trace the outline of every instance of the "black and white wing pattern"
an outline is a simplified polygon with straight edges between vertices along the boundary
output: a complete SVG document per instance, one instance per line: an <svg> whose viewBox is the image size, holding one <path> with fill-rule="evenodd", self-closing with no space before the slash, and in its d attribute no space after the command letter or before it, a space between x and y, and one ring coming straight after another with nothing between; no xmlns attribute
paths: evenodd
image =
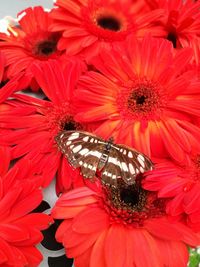
<svg viewBox="0 0 200 267"><path fill-rule="evenodd" d="M95 175L98 169L101 174L101 180L103 184L116 187L118 183L118 179L123 180L126 184L130 185L135 183L136 176L140 173L153 169L153 164L149 158L136 150L130 148L123 145L117 145L113 144L111 140L105 141L100 138L96 136L86 132L76 131L63 131L56 137L56 141L59 147L62 152L67 158L70 164L75 168L80 167L82 175L86 178L92 179Z"/></svg>
<svg viewBox="0 0 200 267"><path fill-rule="evenodd" d="M151 160L145 155L136 150L130 148L123 145L112 145L113 150L112 148L110 155L111 157L113 153L114 150L115 152L116 158L118 159L118 163L120 167L121 172L120 175L123 180L126 184L130 185L135 183L136 176L140 173L144 173L145 172L153 169L153 164Z"/></svg>
<svg viewBox="0 0 200 267"><path fill-rule="evenodd" d="M86 178L93 178L95 175L98 167L99 161L102 155L104 148L104 142L99 138L91 134L79 131L62 131L55 139L59 147L62 152L67 158L70 164L75 168L80 167L82 175Z"/></svg>

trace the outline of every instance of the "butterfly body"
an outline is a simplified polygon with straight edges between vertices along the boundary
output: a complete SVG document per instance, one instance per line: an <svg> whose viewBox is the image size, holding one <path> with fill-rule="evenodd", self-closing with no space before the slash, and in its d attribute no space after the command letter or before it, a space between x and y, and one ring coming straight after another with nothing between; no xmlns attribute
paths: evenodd
<svg viewBox="0 0 200 267"><path fill-rule="evenodd" d="M118 179L122 179L125 183L130 185L135 183L136 176L140 173L142 173L153 168L153 164L149 158L143 154L133 149L127 147L123 145L115 145L112 138L106 141L92 134L86 132L80 131L64 131L59 133L55 140L56 140L58 146L62 152L67 158L69 162L72 167L76 168L80 167L81 172L84 177L87 178L93 179L98 171L101 172L101 182L107 185L116 187L118 183Z"/></svg>

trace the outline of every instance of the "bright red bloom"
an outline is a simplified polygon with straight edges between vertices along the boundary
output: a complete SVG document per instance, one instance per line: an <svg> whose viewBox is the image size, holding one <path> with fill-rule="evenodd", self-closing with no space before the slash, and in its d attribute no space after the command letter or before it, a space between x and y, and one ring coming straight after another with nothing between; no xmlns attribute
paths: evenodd
<svg viewBox="0 0 200 267"><path fill-rule="evenodd" d="M50 217L41 213L32 213L33 210L39 205L42 200L42 193L35 179L34 183L28 179L33 175L30 169L27 169L25 165L21 168L14 167L8 170L10 159L9 151L1 146L0 151L1 160L0 177L0 232L0 267L10 267L14 266L23 267L29 266L30 267L34 267L38 266L42 259L42 255L35 246L40 243L43 238L41 231L47 228L52 221ZM26 176L26 180L22 182L18 181L21 176Z"/></svg>
<svg viewBox="0 0 200 267"><path fill-rule="evenodd" d="M160 9L164 10L162 19L157 21L156 20L155 25L157 25L157 30L152 35L166 38L173 43L174 47L178 48L191 46L192 47L196 37L200 35L200 2L196 1L186 0L185 1L179 0L146 0L149 4L153 10Z"/></svg>
<svg viewBox="0 0 200 267"><path fill-rule="evenodd" d="M9 99L3 104L0 107L1 112L0 117L0 124L1 130L7 131L7 135L3 132L0 136L0 144L11 147L12 159L23 157L36 163L36 169L38 173L43 173L44 182L42 185L46 187L50 182L56 173L58 174L58 188L63 190L71 187L72 179L75 174L72 170L67 161L58 150L54 139L58 132L62 130L81 128L80 124L76 124L73 119L74 113L71 103L71 97L79 75L82 70L82 63L72 61L67 64L64 71L57 61L52 60L48 62L44 62L39 65L35 65L32 70L38 83L44 92L48 100L40 99L33 96L22 94L13 94L11 99Z"/></svg>
<svg viewBox="0 0 200 267"><path fill-rule="evenodd" d="M10 26L9 30L9 34L0 33L0 47L1 51L5 54L7 62L6 64L7 68L7 72L6 72L8 79L23 71L27 73L31 73L31 66L34 62L39 61L45 61L49 59L61 59L61 53L57 49L57 43L61 35L57 33L48 32L48 28L52 21L49 16L49 12L44 11L43 8L38 6L33 8L28 8L18 14L18 20L19 26ZM33 80L32 82L32 86L36 86Z"/></svg>
<svg viewBox="0 0 200 267"><path fill-rule="evenodd" d="M185 69L192 56L192 52L189 48L175 53L171 43L163 39L155 39L148 36L142 41L136 40L132 35L123 46L125 47L117 46L111 51L105 50L97 57L92 60L93 65L99 71L89 71L80 78L75 94L76 98L77 112L76 119L81 122L99 122L100 126L96 129L96 133L105 138L113 136L116 143L124 143L150 156L162 157L166 157L170 156L180 162L186 160L187 153L191 151L192 143L200 149L200 133L199 128L192 123L195 118L200 116L200 104L199 81L197 81L196 72L184 72ZM193 81L191 77L195 77Z"/></svg>
<svg viewBox="0 0 200 267"><path fill-rule="evenodd" d="M160 10L151 11L145 15L138 13L138 8L133 5L131 1L127 0L99 0L88 0L84 1L80 0L67 0L69 1L61 0L57 0L55 4L57 8L54 8L51 12L51 17L55 20L49 28L54 32L63 32L62 37L58 43L58 48L63 51L65 48L68 55L74 55L80 53L88 57L98 54L99 50L104 47L110 47L115 42L119 42L124 41L125 38L133 32L137 34L141 31L144 32L150 30L151 32L151 22L159 18L161 14Z"/></svg>
<svg viewBox="0 0 200 267"><path fill-rule="evenodd" d="M75 258L75 267L108 267L112 266L119 267L125 266L134 267L161 267L165 266L176 267L186 267L188 259L187 245L196 246L199 242L194 233L186 226L182 223L166 217L164 202L158 200L155 195L143 190L135 184L134 186L122 187L115 191L110 192L99 188L94 191L85 187L80 187L62 195L53 209L52 214L54 218L64 219L56 234L57 240L65 245L67 256Z"/></svg>
<svg viewBox="0 0 200 267"><path fill-rule="evenodd" d="M158 191L158 197L163 198L171 198L167 205L167 212L173 216L184 215L187 219L188 225L199 231L200 229L200 156L197 152L191 156L190 160L190 164L185 165L181 166L177 165L173 162L167 160L156 164L155 170L149 173L144 181L143 185L145 189L152 191Z"/></svg>

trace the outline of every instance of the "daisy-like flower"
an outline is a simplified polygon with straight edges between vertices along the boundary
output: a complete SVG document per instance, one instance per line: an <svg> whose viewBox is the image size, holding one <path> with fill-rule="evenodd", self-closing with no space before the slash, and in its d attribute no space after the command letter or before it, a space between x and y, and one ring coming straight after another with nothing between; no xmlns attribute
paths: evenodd
<svg viewBox="0 0 200 267"><path fill-rule="evenodd" d="M9 79L19 73L23 71L26 73L31 73L31 66L34 62L39 61L45 61L49 59L60 59L62 53L57 50L57 43L60 37L60 33L55 33L49 32L48 28L52 21L49 16L49 12L43 10L43 8L39 6L32 8L28 8L18 14L18 26L10 26L8 30L8 34L0 33L0 48L6 56L7 76ZM33 80L31 84L33 88L37 88Z"/></svg>
<svg viewBox="0 0 200 267"><path fill-rule="evenodd" d="M11 147L12 160L24 156L25 159L29 159L35 163L37 173L43 173L43 178L44 182L42 186L46 187L50 182L56 173L58 174L58 188L63 190L71 187L72 179L75 175L75 173L68 164L66 160L59 151L54 140L59 131L69 129L69 130L82 128L82 125L75 122L73 118L74 114L73 108L71 104L71 97L78 77L83 68L82 63L73 61L69 62L64 71L57 61L52 60L48 62L44 62L39 65L35 65L33 71L38 83L46 95L47 100L37 98L33 96L17 93L13 94L11 99L9 99L0 105L1 114L0 115L0 126L2 131L6 131L0 134L0 144ZM69 176L72 172L72 177Z"/></svg>
<svg viewBox="0 0 200 267"><path fill-rule="evenodd" d="M181 0L173 1L175 0L165 0L167 1L159 0L155 0L151 1L147 0L152 9L153 10L160 9L164 10L162 19L154 23L157 25L157 31L154 32L156 36L164 37L171 41L174 47L177 48L192 46L195 41L195 37L200 35L200 1L195 2L190 0L183 1Z"/></svg>
<svg viewBox="0 0 200 267"><path fill-rule="evenodd" d="M104 50L99 56L95 57L92 63L98 71L89 71L80 78L75 94L76 98L77 112L76 119L81 122L99 122L100 126L96 129L96 133L105 138L114 137L116 143L123 143L135 148L140 151L149 156L164 157L170 156L180 162L186 160L188 151L190 152L192 144L199 147L200 133L199 128L192 123L193 119L200 116L200 104L199 83L196 79L192 80L193 74L191 70L189 78L188 72L183 71L186 67L192 56L192 52L189 48L175 53L171 43L163 39L155 39L148 36L141 41L136 40L132 35L123 46L117 46L112 51Z"/></svg>
<svg viewBox="0 0 200 267"><path fill-rule="evenodd" d="M121 185L118 189L114 189L110 191L97 186L96 190L85 187L78 188L63 194L57 202L52 212L53 218L64 219L59 227L56 236L57 240L63 244L69 257L75 257L75 267L108 267L113 266L120 267L124 266L135 267L162 267L166 266L175 267L186 267L188 259L188 253L186 243L194 247L200 242L192 231L182 223L166 217L165 210L165 203L161 200L157 199L156 195L143 190L137 182L132 186Z"/></svg>
<svg viewBox="0 0 200 267"><path fill-rule="evenodd" d="M21 168L13 167L8 170L10 159L9 150L1 147L0 150L1 161L0 172L0 211L1 209L0 218L0 267L10 267L14 266L25 267L27 266L32 267L38 266L42 259L42 255L35 246L44 238L40 231L47 228L52 221L50 217L41 213L33 213L32 211L39 205L42 200L42 193L39 188L39 184L35 179L33 184L29 178L33 175L31 169L27 169L25 165ZM26 176L26 179L21 182L17 179L22 176ZM40 180L38 176L38 181Z"/></svg>
<svg viewBox="0 0 200 267"><path fill-rule="evenodd" d="M171 198L167 205L167 211L170 215L175 216L183 215L187 217L187 221L188 225L196 230L200 231L200 157L199 153L193 153L190 158L190 163L182 166L178 165L173 162L165 160L160 162L156 164L155 170L148 173L143 185L144 188L151 191L157 191L160 198Z"/></svg>
<svg viewBox="0 0 200 267"><path fill-rule="evenodd" d="M68 55L74 55L79 53L83 54L88 58L98 53L102 47L110 47L115 42L121 42L132 32L137 33L140 31L150 30L151 26L151 22L157 19L162 15L160 10L151 11L145 15L137 14L138 8L133 5L131 1L127 0L113 0L88 0L84 1L78 0L73 1L71 0L65 1L61 0L57 0L55 4L56 8L51 11L51 16L55 21L50 25L50 29L54 32L63 32L62 38L58 41L58 48L63 51L65 48Z"/></svg>

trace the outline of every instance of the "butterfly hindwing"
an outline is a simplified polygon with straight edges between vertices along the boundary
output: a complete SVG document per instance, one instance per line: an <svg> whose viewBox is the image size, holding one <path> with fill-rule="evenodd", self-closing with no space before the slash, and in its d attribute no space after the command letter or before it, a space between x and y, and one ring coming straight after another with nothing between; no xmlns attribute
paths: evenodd
<svg viewBox="0 0 200 267"><path fill-rule="evenodd" d="M80 159L79 163L82 175L87 178L93 178L95 175L98 167L99 161L101 157L103 150L103 146L101 145L98 146L98 150L94 144L92 144L88 152Z"/></svg>
<svg viewBox="0 0 200 267"><path fill-rule="evenodd" d="M148 157L147 157L143 154L133 149L130 149L122 145L120 145L119 155L120 161L122 168L122 179L128 184L132 184L135 182L136 176L140 173L144 173L144 172L149 170L152 169L152 163Z"/></svg>
<svg viewBox="0 0 200 267"><path fill-rule="evenodd" d="M107 161L103 169L102 168L101 178L103 183L107 185L114 186L116 187L117 185L118 179L121 178L121 168L119 160L117 156L117 152L115 149L111 149L111 150L108 157Z"/></svg>

